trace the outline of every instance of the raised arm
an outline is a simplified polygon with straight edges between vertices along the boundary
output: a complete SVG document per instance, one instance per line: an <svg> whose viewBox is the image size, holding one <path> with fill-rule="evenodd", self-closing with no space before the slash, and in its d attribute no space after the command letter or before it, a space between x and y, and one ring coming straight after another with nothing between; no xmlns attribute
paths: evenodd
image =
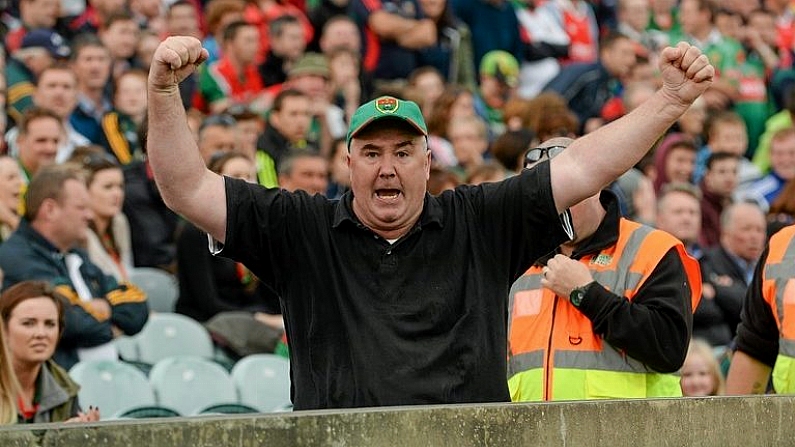
<svg viewBox="0 0 795 447"><path fill-rule="evenodd" d="M714 75L714 68L698 48L681 41L676 47L664 48L659 62L664 85L651 98L627 115L603 127L576 140L562 153L551 161L551 183L557 209L561 212L582 200L595 194L637 163L663 133L685 112L692 102L711 85Z"/></svg>
<svg viewBox="0 0 795 447"><path fill-rule="evenodd" d="M185 217L220 242L224 242L227 215L224 182L221 177L207 169L199 153L197 145L189 129L177 85L194 72L197 66L207 59L208 53L197 39L185 36L168 37L155 51L149 74L148 87L148 129L147 152L157 185L167 206L177 213Z"/></svg>

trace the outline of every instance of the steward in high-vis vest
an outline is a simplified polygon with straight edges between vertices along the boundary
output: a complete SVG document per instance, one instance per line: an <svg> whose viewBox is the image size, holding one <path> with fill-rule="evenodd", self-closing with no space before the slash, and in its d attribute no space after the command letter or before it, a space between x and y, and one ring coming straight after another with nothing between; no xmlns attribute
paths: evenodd
<svg viewBox="0 0 795 447"><path fill-rule="evenodd" d="M768 391L768 383L772 372L773 391L778 394L795 394L795 226L789 226L782 229L771 237L767 248L760 258L744 301L736 338L736 345L727 379L727 394L759 394Z"/></svg>
<svg viewBox="0 0 795 447"><path fill-rule="evenodd" d="M684 362L692 330L692 312L697 306L701 291L700 270L697 261L689 256L681 242L667 233L621 218L617 197L611 192L603 191L571 207L575 240L560 247L560 253L532 267L514 283L510 291L509 324L508 383L512 401L571 400L607 398L681 397L679 377L676 373ZM566 146L566 140L542 149L536 148L528 152L525 165L532 165L550 154L554 157Z"/></svg>

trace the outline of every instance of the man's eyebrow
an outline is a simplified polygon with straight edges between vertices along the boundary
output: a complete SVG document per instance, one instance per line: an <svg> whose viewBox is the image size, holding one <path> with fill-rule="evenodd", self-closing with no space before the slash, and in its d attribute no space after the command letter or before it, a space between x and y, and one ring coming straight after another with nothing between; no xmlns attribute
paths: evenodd
<svg viewBox="0 0 795 447"><path fill-rule="evenodd" d="M413 146L414 144L414 140L412 139L413 140L409 140L403 141L401 142L396 145L397 148L402 148L406 146Z"/></svg>
<svg viewBox="0 0 795 447"><path fill-rule="evenodd" d="M367 143L362 146L361 150L384 150L383 146L376 143ZM414 146L414 142L413 138L408 140L402 141L396 144L395 148L399 149L408 146Z"/></svg>

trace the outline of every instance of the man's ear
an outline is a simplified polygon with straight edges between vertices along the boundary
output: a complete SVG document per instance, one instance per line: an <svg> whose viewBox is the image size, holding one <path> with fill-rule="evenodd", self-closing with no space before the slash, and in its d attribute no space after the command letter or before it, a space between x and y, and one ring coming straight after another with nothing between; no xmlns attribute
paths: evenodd
<svg viewBox="0 0 795 447"><path fill-rule="evenodd" d="M52 215L58 206L58 204L56 200L52 198L48 198L43 200L39 208L37 216L32 217L37 220L42 218L46 218Z"/></svg>
<svg viewBox="0 0 795 447"><path fill-rule="evenodd" d="M430 176L430 170L432 163L432 152L429 147L426 151L426 163L425 168L426 178L426 182L429 180Z"/></svg>

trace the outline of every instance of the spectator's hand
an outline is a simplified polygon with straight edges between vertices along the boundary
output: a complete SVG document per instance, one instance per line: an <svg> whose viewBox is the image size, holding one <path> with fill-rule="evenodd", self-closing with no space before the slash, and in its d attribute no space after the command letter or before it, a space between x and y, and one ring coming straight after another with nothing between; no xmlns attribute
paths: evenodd
<svg viewBox="0 0 795 447"><path fill-rule="evenodd" d="M715 70L705 55L696 47L681 41L676 47L667 47L661 52L660 66L663 82L662 92L673 100L688 106L712 84L715 74Z"/></svg>
<svg viewBox="0 0 795 447"><path fill-rule="evenodd" d="M208 51L201 46L201 42L195 38L187 36L173 36L168 38L159 45L155 51L149 73L149 84L152 89L170 92L174 91L179 83L195 71L196 67L209 57Z"/></svg>
<svg viewBox="0 0 795 447"><path fill-rule="evenodd" d="M594 131L603 126L605 123L603 119L598 117L594 117L586 120L583 130L583 133L586 134Z"/></svg>
<svg viewBox="0 0 795 447"><path fill-rule="evenodd" d="M585 265L562 254L558 254L548 261L546 266L542 269L543 277L541 281L541 286L549 289L559 296L568 299L572 290L578 287L584 286L594 281L592 276L586 265Z"/></svg>
<svg viewBox="0 0 795 447"><path fill-rule="evenodd" d="M257 321L277 329L284 329L284 323L283 319L281 315L277 315L269 314L262 312L255 312L254 317Z"/></svg>
<svg viewBox="0 0 795 447"><path fill-rule="evenodd" d="M655 222L656 218L656 206L657 200L652 181L647 176L642 176L639 181L637 189L634 191L632 199L635 212L635 217L642 222L647 223Z"/></svg>
<svg viewBox="0 0 795 447"><path fill-rule="evenodd" d="M108 301L100 298L96 298L91 300L87 303L95 312L107 318L109 318L111 314L111 307Z"/></svg>
<svg viewBox="0 0 795 447"><path fill-rule="evenodd" d="M95 422L100 420L100 415L99 408L89 407L89 410L86 412L78 412L78 415L65 421L67 423L76 423Z"/></svg>

